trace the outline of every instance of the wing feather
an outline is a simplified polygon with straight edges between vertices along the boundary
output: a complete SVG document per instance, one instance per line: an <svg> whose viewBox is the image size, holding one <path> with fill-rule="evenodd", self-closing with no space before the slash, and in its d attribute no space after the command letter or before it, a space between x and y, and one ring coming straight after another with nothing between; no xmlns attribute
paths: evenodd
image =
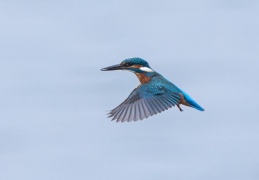
<svg viewBox="0 0 259 180"><path fill-rule="evenodd" d="M134 109L135 107L135 116L134 121L135 121L140 119L140 115L139 111L140 113L139 109L139 105L138 100L135 104Z"/></svg>
<svg viewBox="0 0 259 180"><path fill-rule="evenodd" d="M154 112L156 115L159 111L159 108L158 107L155 103L152 98L150 98L146 99L147 102Z"/></svg>
<svg viewBox="0 0 259 180"><path fill-rule="evenodd" d="M154 101L153 102L153 104L158 110L160 114L163 110L161 109L163 109L161 103L156 99L158 98L154 98L150 100Z"/></svg>
<svg viewBox="0 0 259 180"><path fill-rule="evenodd" d="M121 117L120 121L123 122L127 121L127 115L129 108L127 106L124 110L124 113Z"/></svg>
<svg viewBox="0 0 259 180"><path fill-rule="evenodd" d="M149 98L145 100L145 102L149 110L150 114L151 117L153 115L156 114L156 110L150 105Z"/></svg>
<svg viewBox="0 0 259 180"><path fill-rule="evenodd" d="M144 111L143 110L144 114L145 118L146 118L151 115L151 114L144 99L141 99L141 103Z"/></svg>
<svg viewBox="0 0 259 180"><path fill-rule="evenodd" d="M148 90L144 89L146 90L140 89L144 86L142 85L137 88L133 90L129 97L118 106L112 110L111 111L108 115L113 119L111 120L116 120L116 122L123 122L128 121L128 122L132 121L143 120L143 119L166 110L176 105L180 102L180 94L176 93L170 91L165 88L161 88L155 89L156 90L160 92L154 93L155 92L154 89Z"/></svg>
<svg viewBox="0 0 259 180"><path fill-rule="evenodd" d="M129 107L130 111L129 112L129 117L127 121L129 122L133 120L134 118L134 111L133 104L130 104Z"/></svg>

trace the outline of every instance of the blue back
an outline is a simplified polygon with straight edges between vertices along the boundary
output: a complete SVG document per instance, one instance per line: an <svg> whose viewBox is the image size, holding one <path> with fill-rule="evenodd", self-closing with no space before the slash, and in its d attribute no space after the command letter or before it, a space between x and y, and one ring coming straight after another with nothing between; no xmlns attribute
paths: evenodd
<svg viewBox="0 0 259 180"><path fill-rule="evenodd" d="M141 85L142 92L151 92L152 94L169 93L175 93L179 94L181 93L184 97L185 101L189 104L194 108L201 111L204 111L204 109L195 102L190 96L175 85L171 82L158 73L154 72L152 76L153 76L152 80L148 83L143 85Z"/></svg>

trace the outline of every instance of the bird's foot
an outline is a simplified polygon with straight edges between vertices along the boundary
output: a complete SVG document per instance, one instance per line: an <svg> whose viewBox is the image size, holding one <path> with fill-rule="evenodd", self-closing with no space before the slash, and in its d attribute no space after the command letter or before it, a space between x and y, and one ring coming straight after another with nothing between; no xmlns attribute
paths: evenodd
<svg viewBox="0 0 259 180"><path fill-rule="evenodd" d="M181 112L183 111L180 106L179 103L177 106Z"/></svg>

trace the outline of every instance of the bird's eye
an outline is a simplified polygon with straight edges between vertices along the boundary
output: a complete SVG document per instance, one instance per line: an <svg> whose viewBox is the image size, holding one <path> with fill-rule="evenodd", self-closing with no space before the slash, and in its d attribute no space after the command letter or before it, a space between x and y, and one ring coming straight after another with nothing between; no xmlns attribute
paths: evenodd
<svg viewBox="0 0 259 180"><path fill-rule="evenodd" d="M131 66L131 64L129 63L124 63L121 65L127 66Z"/></svg>
<svg viewBox="0 0 259 180"><path fill-rule="evenodd" d="M121 65L124 66L128 67L134 65L132 63L124 62L122 62Z"/></svg>

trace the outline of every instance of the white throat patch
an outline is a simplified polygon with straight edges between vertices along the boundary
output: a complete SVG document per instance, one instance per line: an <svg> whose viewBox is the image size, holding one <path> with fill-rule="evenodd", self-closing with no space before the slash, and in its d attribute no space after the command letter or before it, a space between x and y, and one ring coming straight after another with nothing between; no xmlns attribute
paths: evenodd
<svg viewBox="0 0 259 180"><path fill-rule="evenodd" d="M147 72L155 72L153 70L147 67L140 67L140 70Z"/></svg>

